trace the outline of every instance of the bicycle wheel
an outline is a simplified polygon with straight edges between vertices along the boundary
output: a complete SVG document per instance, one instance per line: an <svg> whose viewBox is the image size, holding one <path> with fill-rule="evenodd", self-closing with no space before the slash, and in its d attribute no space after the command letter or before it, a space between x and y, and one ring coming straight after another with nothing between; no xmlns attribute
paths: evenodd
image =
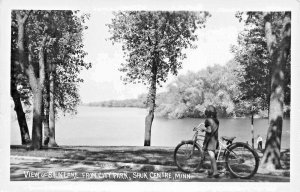
<svg viewBox="0 0 300 192"><path fill-rule="evenodd" d="M232 174L232 176L244 179L251 178L257 171L259 164L259 158L257 153L248 145L244 143L235 143L233 144L227 148L228 151L225 158L226 166L227 170Z"/></svg>
<svg viewBox="0 0 300 192"><path fill-rule="evenodd" d="M203 153L201 149L198 144L193 145L193 141L186 141L181 143L175 148L174 155L174 159L176 164L181 171L188 173L195 172L200 168L202 162L203 154Z"/></svg>

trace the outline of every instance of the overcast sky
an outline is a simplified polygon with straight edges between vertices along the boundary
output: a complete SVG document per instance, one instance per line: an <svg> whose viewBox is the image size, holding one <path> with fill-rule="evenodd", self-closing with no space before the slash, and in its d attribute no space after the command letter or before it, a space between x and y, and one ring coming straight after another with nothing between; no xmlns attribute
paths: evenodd
<svg viewBox="0 0 300 192"><path fill-rule="evenodd" d="M110 23L113 16L111 12L107 11L91 12L90 20L87 22L88 28L84 35L84 49L88 52L87 61L92 62L93 66L91 69L83 71L81 76L84 78L85 82L80 87L80 92L81 98L84 103L96 101L101 101L113 99L117 99L136 98L139 94L148 92L144 85L124 85L120 78L122 73L118 71L119 65L124 61L120 43L113 45L110 41L106 40L110 35L108 32L108 28L105 24ZM210 65L218 64L223 65L230 60L234 56L230 52L231 45L236 44L238 32L242 30L243 24L238 22L238 19L234 16L236 12L211 12L212 16L208 19L205 29L198 30L198 40L196 43L199 48L186 50L188 58L183 61L183 67L179 72L179 74L183 74L190 70L193 71L198 71L205 68ZM165 85L172 81L174 77L170 76L168 81ZM164 87L157 90L159 91L163 91Z"/></svg>

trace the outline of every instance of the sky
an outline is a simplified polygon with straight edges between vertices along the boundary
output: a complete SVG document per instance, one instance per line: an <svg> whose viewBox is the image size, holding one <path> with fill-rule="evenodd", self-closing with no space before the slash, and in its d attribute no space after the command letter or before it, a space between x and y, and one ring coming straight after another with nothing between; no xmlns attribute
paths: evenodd
<svg viewBox="0 0 300 192"><path fill-rule="evenodd" d="M84 48L88 53L86 61L91 62L93 66L91 69L82 71L81 76L84 80L79 89L82 102L84 103L109 100L116 99L114 100L133 98L137 98L138 94L147 93L147 89L144 85L134 84L130 84L124 85L120 78L123 74L118 69L123 61L124 63L123 53L121 49L121 44L115 44L113 45L111 41L107 40L110 36L106 24L110 23L113 16L112 12L108 11L94 11L90 13L90 18L86 23L88 27L84 34ZM239 22L237 18L235 18L235 12L210 12L212 16L207 20L205 28L198 30L198 41L194 43L197 45L197 49L186 49L187 57L183 62L182 67L178 74L184 74L188 71L198 71L212 65L217 64L223 65L233 58L233 54L229 51L231 46L237 44L237 38L238 34L243 28L243 24ZM167 82L157 92L164 91L167 84L172 82L175 77L170 75Z"/></svg>

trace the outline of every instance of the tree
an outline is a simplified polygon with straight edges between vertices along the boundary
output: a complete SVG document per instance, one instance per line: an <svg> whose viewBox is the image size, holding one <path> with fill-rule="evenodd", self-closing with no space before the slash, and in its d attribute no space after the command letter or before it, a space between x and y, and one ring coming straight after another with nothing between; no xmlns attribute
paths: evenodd
<svg viewBox="0 0 300 192"><path fill-rule="evenodd" d="M255 104L257 107L257 111L262 110L268 110L269 105L270 87L270 77L271 61L269 57L267 48L267 44L264 37L264 26L263 19L258 17L255 18L250 16L244 21L245 25L245 29L238 35L238 45L232 47L232 51L235 55L234 59L241 67L237 71L241 79L239 86L241 91L241 95L239 95L239 99L243 102L246 102L249 107L248 108L249 114L251 106ZM243 13L238 13L237 16L241 21Z"/></svg>
<svg viewBox="0 0 300 192"><path fill-rule="evenodd" d="M62 36L58 44L58 53L56 57L53 58L57 59L51 63L53 63L54 81L55 89L54 93L55 103L54 101L55 108L60 110L65 113L75 113L77 112L76 108L80 102L80 98L78 92L78 85L84 81L79 75L82 70L91 68L92 64L85 61L84 59L87 54L84 50L83 39L83 33L88 27L84 25L86 20L90 18L88 14L81 14L79 17L78 11L74 11L71 15L70 19L66 22L61 23L62 26L66 26L66 30L62 30Z"/></svg>
<svg viewBox="0 0 300 192"><path fill-rule="evenodd" d="M49 66L46 65L45 72L45 85L43 98L44 108L44 117L43 121L44 127L44 135L43 140L44 140L43 144L46 146L48 145L49 141L49 135L50 131L49 122L49 113L50 113L49 109L50 105L50 88L49 71Z"/></svg>
<svg viewBox="0 0 300 192"><path fill-rule="evenodd" d="M47 99L45 99L49 104L46 108L45 112L46 114L46 123L48 120L49 125L44 127L45 129L45 145L52 146L58 146L55 139L55 127L56 111L59 110L69 113L76 112L76 108L80 101L78 93L78 83L83 82L83 80L78 75L83 68L87 69L91 67L91 64L84 61L84 57L88 54L83 49L82 38L84 30L88 28L83 24L89 16L85 14L79 16L77 11L51 11L51 22L55 26L51 28L53 29L55 34L54 38L54 42L47 54L47 68L46 73L47 77L45 93Z"/></svg>
<svg viewBox="0 0 300 192"><path fill-rule="evenodd" d="M157 86L166 81L167 77L169 73L176 75L182 64L182 60L187 56L183 53L183 49L190 47L193 47L192 42L196 40L195 30L199 27L202 28L209 14L206 12L188 12L184 11L172 12L157 11L153 12L149 11L127 11L115 13L115 17L108 26L112 36L110 40L123 43L122 49L126 58L126 62L121 64L120 70L126 74L123 80L130 83L143 83L149 87L148 102L149 109L145 121L145 137L144 146L150 146L151 136L151 128L154 117L156 94Z"/></svg>
<svg viewBox="0 0 300 192"><path fill-rule="evenodd" d="M263 98L261 100L268 105L269 111L269 128L267 132L267 137L264 156L261 162L270 169L280 168L280 152L284 104L289 105L290 103L290 32L291 24L290 22L291 12L247 12L246 25L251 25L250 32L244 37L244 41L248 41L244 49L246 50L244 53L240 54L247 62L239 62L250 66L245 71L245 85L248 83L249 85L254 87L254 89L244 86L246 91L246 98L255 99Z"/></svg>
<svg viewBox="0 0 300 192"><path fill-rule="evenodd" d="M50 75L50 143L51 147L57 145L55 142L55 112L58 108L65 113L76 113L76 108L80 102L80 98L78 92L78 84L84 81L79 76L80 71L84 69L88 69L91 67L91 63L84 62L84 59L87 54L83 49L83 44L82 40L83 32L88 27L84 26L85 20L89 18L89 15L84 14L79 17L77 15L77 11L73 12L69 12L63 13L68 15L68 17L63 15L61 18L67 19L64 23L63 19L60 19L59 29L62 34L57 44L56 51L53 58Z"/></svg>
<svg viewBox="0 0 300 192"><path fill-rule="evenodd" d="M291 12L285 12L283 13L277 12L273 13L266 13L263 15L265 23L265 36L266 38L268 51L272 62L271 92L270 99L269 126L263 159L262 160L263 164L269 169L281 168L280 159L281 136L282 132L283 113L284 97L284 92L285 88L284 83L285 82L284 69L287 64L290 51L291 31ZM278 25L280 30L277 33L275 30Z"/></svg>
<svg viewBox="0 0 300 192"><path fill-rule="evenodd" d="M235 55L235 60L239 63L241 67L238 72L242 78L239 84L241 94L239 95L240 101L246 109L247 115L251 116L252 147L254 148L254 115L260 111L264 111L269 109L270 87L270 79L271 61L269 57L267 48L267 44L264 37L264 23L262 18L258 17L254 18L250 17L244 21L245 25L245 29L239 33L238 38L238 46L233 46L232 51ZM241 22L243 13L237 13L236 15Z"/></svg>
<svg viewBox="0 0 300 192"><path fill-rule="evenodd" d="M90 65L82 61L86 53L82 50L83 46L81 43L82 30L85 28L80 23L81 21L76 14L71 11L22 11L13 11L13 14L15 14L18 28L17 45L18 52L17 56L21 70L27 76L33 97L33 112L32 147L35 149L40 149L42 145L42 120L44 111L43 100L42 98L46 75L46 68L52 67L49 65L58 61L53 61L54 58L62 62L61 55L55 54L57 50L57 44L62 42L61 46L65 46L68 51L60 54L66 53L68 65L64 65L66 69L67 67L71 73L63 75L65 77L71 74L75 76L65 78L62 82L68 80L68 83L72 84L66 94L62 93L63 97L68 97L72 100L71 94L75 95L75 100L78 100L78 93L74 93L71 91L77 91L76 87L76 83L83 81L78 76L78 74L83 67L90 67ZM63 45L64 40L60 37L70 36L70 32L74 34L74 39L78 39L78 42L74 41L67 45ZM50 97L49 102L49 106L54 105L54 100ZM51 85L48 92L49 93L55 94L55 91L51 90ZM52 107L53 111L49 110L49 116L54 113L54 107ZM74 49L69 49L70 45L74 47ZM49 133L51 135L51 125ZM68 103L64 106L70 106ZM48 76L52 76L51 72Z"/></svg>
<svg viewBox="0 0 300 192"><path fill-rule="evenodd" d="M20 130L21 137L21 141L22 145L26 145L31 143L31 141L27 124L26 117L26 116L23 109L21 98L21 96L18 90L17 91L17 86L13 76L12 74L11 79L12 77L11 84L11 97L13 98L14 104L14 109L16 112L17 117ZM13 71L13 68L12 69Z"/></svg>
<svg viewBox="0 0 300 192"><path fill-rule="evenodd" d="M192 72L190 71L186 74L178 76L173 82L169 84L167 92L158 94L158 103L157 114L169 118L184 118L186 117L201 118L205 117L204 111L208 105L212 105L216 106L218 112L218 116L223 117L228 117L237 116L235 103L238 95L240 94L240 90L238 88L239 78L236 76L235 71L238 66L237 63L231 60L225 66L215 65L197 72Z"/></svg>
<svg viewBox="0 0 300 192"><path fill-rule="evenodd" d="M46 29L41 27L38 32L44 34L43 38L40 38L36 44L28 46L27 43L30 42L25 35L29 33L26 29L27 24L31 11L15 11L17 23L18 31L17 43L18 55L18 63L20 66L22 71L27 75L29 82L33 95L33 117L32 140L32 145L34 149L40 149L42 140L41 141L42 135L42 121L41 117L42 109L42 88L44 84L44 51L45 45L47 40ZM37 53L36 58L33 58L32 52Z"/></svg>
<svg viewBox="0 0 300 192"><path fill-rule="evenodd" d="M26 145L31 143L31 141L29 133L25 114L23 108L22 104L22 100L23 100L25 104L30 105L29 101L28 103L28 98L30 97L30 93L29 89L27 85L28 83L26 77L22 74L17 55L17 44L18 28L15 14L12 14L11 35L11 85L10 90L11 96L13 99L14 104L14 108L16 112L17 117L20 130L21 138L22 145ZM18 91L18 87L22 87L22 91ZM26 19L25 17L24 22L26 22L27 18Z"/></svg>
<svg viewBox="0 0 300 192"><path fill-rule="evenodd" d="M239 63L240 67L237 71L241 79L239 86L241 90L241 95L238 97L243 101L249 102L253 104L257 104L258 110L268 110L270 102L269 103L270 96L272 61L269 54L267 47L267 42L265 36L265 21L263 17L262 18L263 12L250 12L244 13L239 11L236 15L237 18L245 23L245 28L238 36L238 45L232 47L232 51L235 55L235 60ZM285 91L284 104L289 107L290 103L290 54L289 52L287 63L284 67L283 70L286 77L284 81L284 87ZM274 30L277 34L281 27L279 23L274 26Z"/></svg>

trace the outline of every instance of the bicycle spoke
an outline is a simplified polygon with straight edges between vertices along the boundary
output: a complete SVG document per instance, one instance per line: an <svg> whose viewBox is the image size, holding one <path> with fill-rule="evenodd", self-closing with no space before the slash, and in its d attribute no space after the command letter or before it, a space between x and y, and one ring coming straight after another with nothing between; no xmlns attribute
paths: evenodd
<svg viewBox="0 0 300 192"><path fill-rule="evenodd" d="M251 176L256 170L258 165L256 164L258 163L256 157L253 152L249 149L243 146L238 146L231 149L227 157L226 162L230 172L236 176L241 178L245 178Z"/></svg>
<svg viewBox="0 0 300 192"><path fill-rule="evenodd" d="M180 145L182 146L177 147L175 154L175 160L178 167L183 171L187 172L191 172L195 171L199 168L201 159L201 151L191 143L187 143L185 144Z"/></svg>

